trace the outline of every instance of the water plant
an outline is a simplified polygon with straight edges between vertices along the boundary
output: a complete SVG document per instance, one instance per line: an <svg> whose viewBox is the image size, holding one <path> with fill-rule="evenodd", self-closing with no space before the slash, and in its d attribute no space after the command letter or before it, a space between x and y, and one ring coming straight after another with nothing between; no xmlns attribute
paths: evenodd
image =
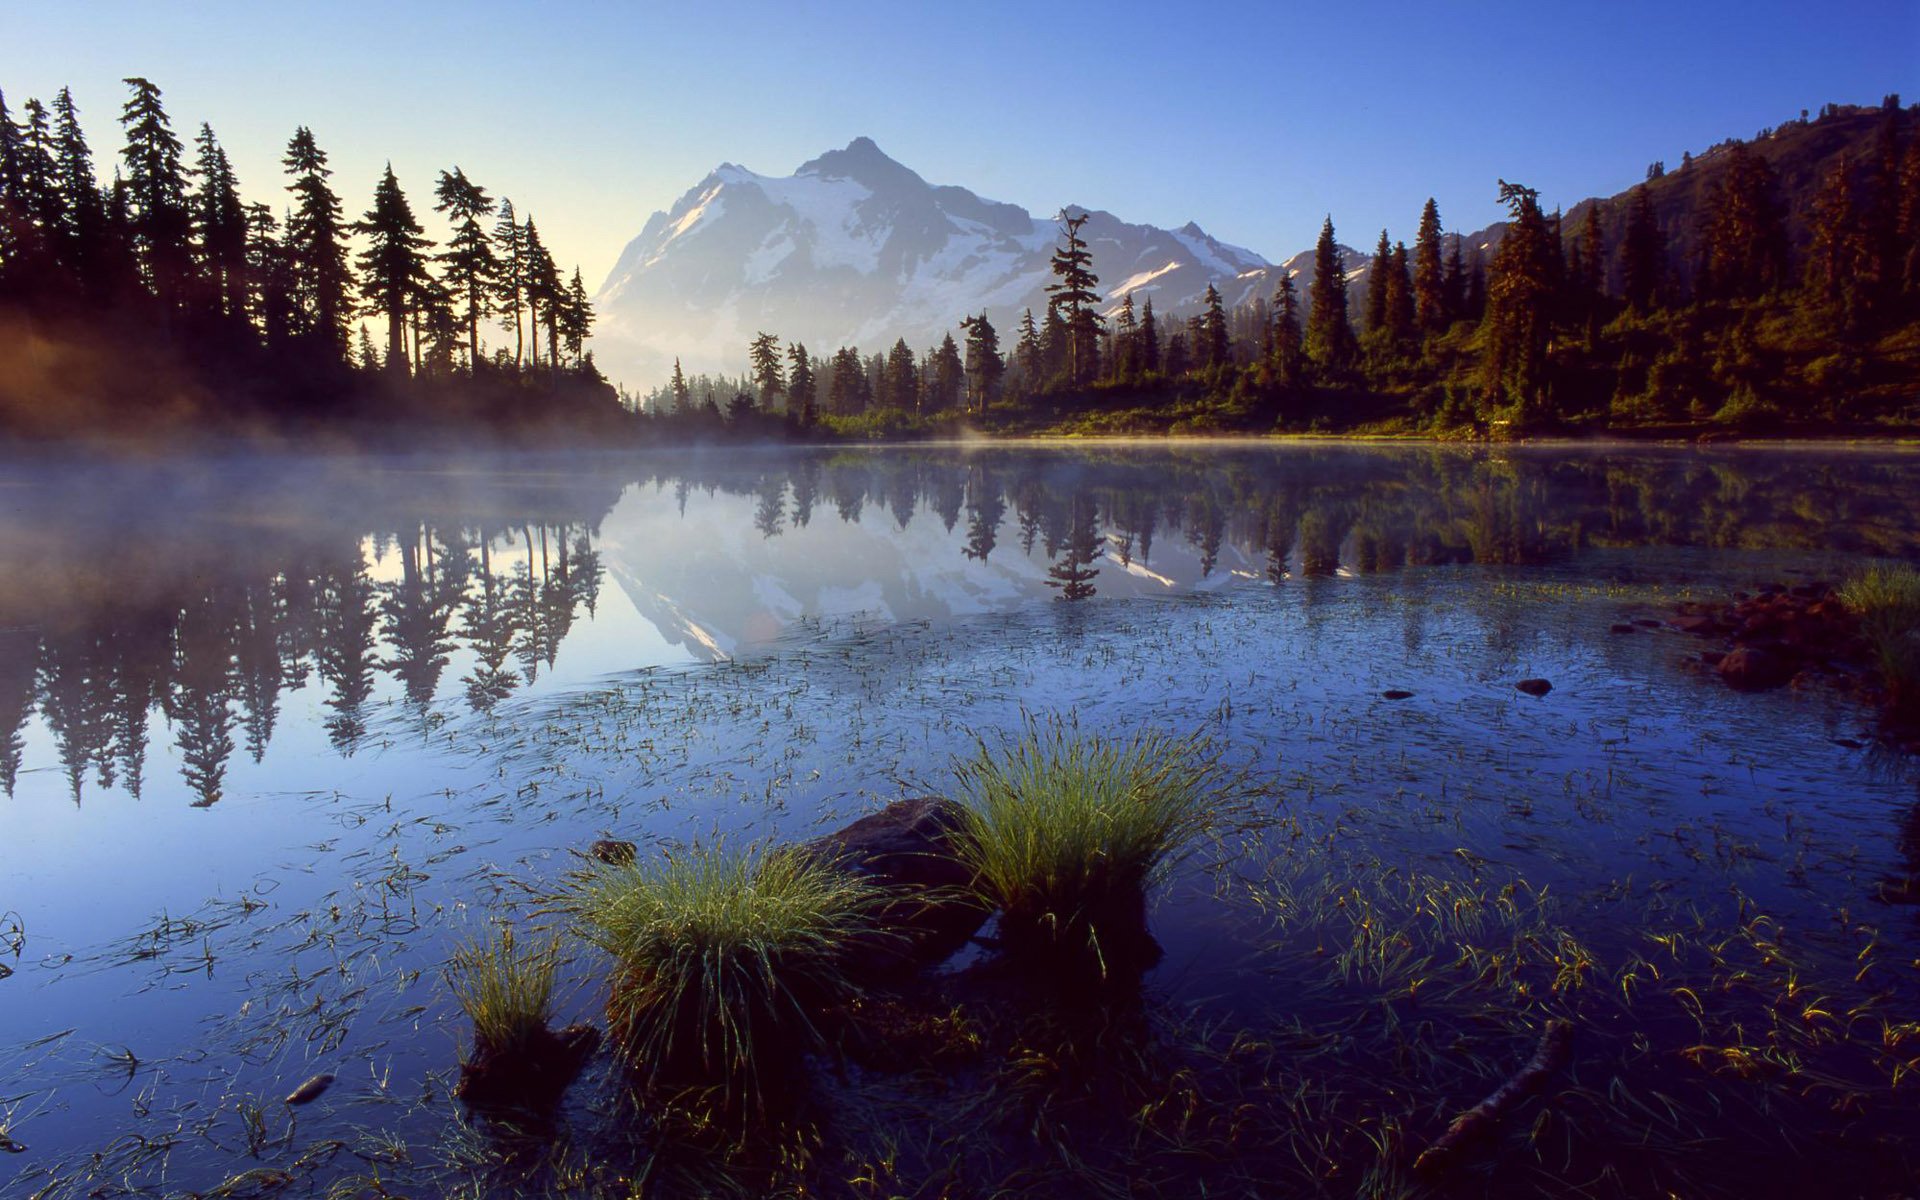
<svg viewBox="0 0 1920 1200"><path fill-rule="evenodd" d="M517 945L512 928L502 928L457 948L446 969L448 984L463 1011L473 1023L476 1044L483 1052L510 1054L529 1049L548 1032L558 964L557 945L551 942L530 948Z"/></svg>
<svg viewBox="0 0 1920 1200"><path fill-rule="evenodd" d="M972 871L981 897L1001 910L1001 942L1011 954L1037 960L1090 964L1103 978L1152 958L1145 926L1145 891L1206 830L1224 798L1226 776L1204 739L1144 731L1125 738L1081 734L1071 723L1056 719L1026 721L1020 732L991 747L983 742L977 755L957 769L957 787L967 816L955 849Z"/></svg>
<svg viewBox="0 0 1920 1200"><path fill-rule="evenodd" d="M596 870L583 880L571 902L588 938L614 957L615 975L608 1010L611 1037L647 1082L718 1089L721 1100L762 1110L769 1083L822 1041L814 1014L853 995L845 967L854 941L878 935L877 916L888 897L885 890L828 860L790 848L750 848L739 851L696 845L648 861Z"/></svg>
<svg viewBox="0 0 1920 1200"><path fill-rule="evenodd" d="M1880 563L1850 578L1839 591L1842 601L1858 615L1863 633L1871 647L1886 686L1889 705L1897 712L1912 716L1920 707L1920 570L1907 563Z"/></svg>

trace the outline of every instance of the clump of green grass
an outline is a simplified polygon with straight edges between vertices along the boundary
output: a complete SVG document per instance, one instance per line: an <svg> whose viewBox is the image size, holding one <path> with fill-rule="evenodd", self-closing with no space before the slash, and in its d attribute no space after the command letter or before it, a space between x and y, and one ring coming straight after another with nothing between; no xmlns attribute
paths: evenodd
<svg viewBox="0 0 1920 1200"><path fill-rule="evenodd" d="M983 744L977 757L959 767L957 783L966 818L956 846L983 899L1000 908L1002 942L1011 952L1090 954L1103 975L1116 966L1112 954L1145 940L1145 890L1208 828L1225 793L1225 774L1203 739L1145 732L1124 739L1083 735L1066 722L1028 722L1020 734L993 748Z"/></svg>
<svg viewBox="0 0 1920 1200"><path fill-rule="evenodd" d="M697 1084L721 1089L726 1099L761 1107L768 1071L822 1042L811 1014L848 998L853 990L845 972L849 948L859 938L881 936L876 919L888 893L865 878L792 848L737 852L697 846L652 861L598 870L583 883L573 904L589 938L615 958L616 974L608 1009L611 1036L648 1081Z"/></svg>
<svg viewBox="0 0 1920 1200"><path fill-rule="evenodd" d="M504 928L456 948L446 969L447 981L458 1003L474 1025L476 1044L484 1050L508 1055L531 1047L547 1032L558 965L558 946L551 942L528 949L517 945L512 928Z"/></svg>
<svg viewBox="0 0 1920 1200"><path fill-rule="evenodd" d="M1887 688L1889 703L1897 710L1910 713L1920 708L1920 570L1906 563L1877 564L1852 578L1840 590L1840 598L1860 619L1862 632L1873 649Z"/></svg>

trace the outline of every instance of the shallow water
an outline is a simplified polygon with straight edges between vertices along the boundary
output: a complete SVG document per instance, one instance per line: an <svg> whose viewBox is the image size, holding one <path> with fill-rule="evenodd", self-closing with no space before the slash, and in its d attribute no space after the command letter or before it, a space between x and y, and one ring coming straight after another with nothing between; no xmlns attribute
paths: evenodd
<svg viewBox="0 0 1920 1200"><path fill-rule="evenodd" d="M899 795L942 790L953 759L1033 713L1072 713L1085 729L1203 729L1256 781L1271 812L1333 823L1372 857L1520 877L1561 896L1599 953L1627 953L1648 911L1766 912L1839 961L1868 939L1888 962L1920 965L1920 921L1874 900L1879 880L1920 870L1920 797L1908 759L1877 746L1872 714L1821 686L1739 696L1688 664L1701 643L1670 632L1609 627L1760 582L1834 578L1867 554L1920 554L1920 458L1891 452L1097 446L416 460L211 459L138 465L16 460L0 465L0 783L0 964L0 1125L25 1151L0 1158L3 1194L83 1195L104 1182L199 1191L248 1168L287 1168L303 1187L377 1163L430 1178L463 1170L463 1123L446 1091L464 1032L437 973L450 947L553 885L593 839L801 838ZM1167 956L1147 982L1158 1005L1255 1024L1301 1008L1244 907L1218 901L1259 874L1228 851L1188 864L1153 914ZM596 963L571 960L566 1016L594 1016ZM1888 969L1881 1004L1914 1020L1917 969ZM322 1101L294 1112L278 1100L319 1071L339 1077ZM1555 685L1538 701L1511 686L1536 675Z"/></svg>

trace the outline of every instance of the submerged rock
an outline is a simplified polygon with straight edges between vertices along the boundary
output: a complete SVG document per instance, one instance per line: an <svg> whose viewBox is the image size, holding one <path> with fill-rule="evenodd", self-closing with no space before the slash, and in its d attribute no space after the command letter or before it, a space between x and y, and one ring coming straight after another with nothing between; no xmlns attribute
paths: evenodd
<svg viewBox="0 0 1920 1200"><path fill-rule="evenodd" d="M823 856L892 890L896 897L881 910L881 934L856 944L852 967L857 974L880 975L908 970L943 960L958 950L986 919L988 909L971 893L972 873L955 852L953 841L963 826L964 810L956 803L939 797L900 800L806 846L807 853Z"/></svg>
<svg viewBox="0 0 1920 1200"><path fill-rule="evenodd" d="M1785 685L1794 675L1793 665L1781 655L1760 647L1741 646L1728 653L1717 666L1720 676L1728 685L1738 690L1748 691L1769 689Z"/></svg>
<svg viewBox="0 0 1920 1200"><path fill-rule="evenodd" d="M1549 693L1553 687L1550 681L1538 678L1521 679L1514 684L1515 689L1530 696L1542 697Z"/></svg>
<svg viewBox="0 0 1920 1200"><path fill-rule="evenodd" d="M1610 625L1610 632L1614 634L1631 634L1636 632L1638 627L1638 623L1627 623L1621 622Z"/></svg>
<svg viewBox="0 0 1920 1200"><path fill-rule="evenodd" d="M637 857L637 848L635 844L628 841L609 839L602 839L594 842L589 849L590 856L607 865L621 867L633 865Z"/></svg>
<svg viewBox="0 0 1920 1200"><path fill-rule="evenodd" d="M600 1032L591 1025L573 1025L556 1032L543 1028L523 1045L506 1049L478 1043L473 1057L461 1065L460 1077L454 1089L455 1097L481 1111L517 1110L536 1113L552 1108L584 1067L599 1043Z"/></svg>
<svg viewBox="0 0 1920 1200"><path fill-rule="evenodd" d="M1402 700L1412 698L1415 694L1410 691L1402 689L1388 689L1382 692L1383 699L1392 700Z"/></svg>

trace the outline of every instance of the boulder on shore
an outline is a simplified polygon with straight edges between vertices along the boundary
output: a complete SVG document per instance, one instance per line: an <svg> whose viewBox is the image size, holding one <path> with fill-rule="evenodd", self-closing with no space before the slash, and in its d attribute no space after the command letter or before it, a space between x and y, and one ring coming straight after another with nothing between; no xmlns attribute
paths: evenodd
<svg viewBox="0 0 1920 1200"><path fill-rule="evenodd" d="M1719 675L1729 686L1742 691L1765 690L1785 685L1795 675L1793 665L1782 655L1764 648L1741 646L1726 654L1718 666Z"/></svg>

